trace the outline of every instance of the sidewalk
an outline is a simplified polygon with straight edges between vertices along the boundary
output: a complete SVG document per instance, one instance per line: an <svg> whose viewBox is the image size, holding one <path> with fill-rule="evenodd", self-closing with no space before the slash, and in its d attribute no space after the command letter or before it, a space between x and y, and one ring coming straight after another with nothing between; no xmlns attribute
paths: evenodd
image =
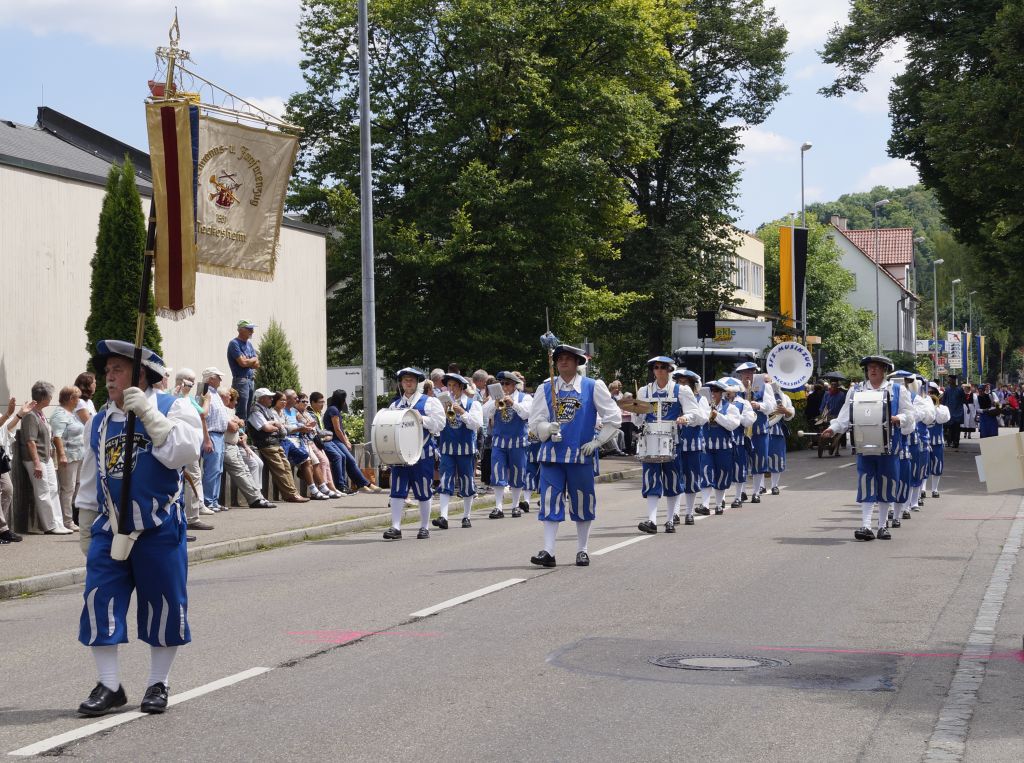
<svg viewBox="0 0 1024 763"><path fill-rule="evenodd" d="M390 523L389 497L386 491L375 495L358 494L328 501L313 501L303 504L279 503L276 509L233 508L229 511L201 517L216 529L208 531L190 531L198 540L188 544L189 564L228 555L255 551L275 545L281 545L362 530ZM68 536L24 535L23 542L0 546L0 600L83 582L85 578L84 557L80 548L78 532ZM602 458L601 483L639 476L640 465L634 458ZM478 496L474 504L474 510L493 507L493 494ZM418 508L407 507L405 519L418 518Z"/></svg>

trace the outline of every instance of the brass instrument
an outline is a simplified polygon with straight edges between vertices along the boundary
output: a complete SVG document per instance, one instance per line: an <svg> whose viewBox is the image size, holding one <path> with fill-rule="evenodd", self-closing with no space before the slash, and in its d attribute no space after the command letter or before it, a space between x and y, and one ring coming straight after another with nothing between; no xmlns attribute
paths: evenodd
<svg viewBox="0 0 1024 763"><path fill-rule="evenodd" d="M751 383L749 380L744 383L745 391L745 398L752 406L752 394ZM745 427L744 434L749 440L753 435L753 425Z"/></svg>
<svg viewBox="0 0 1024 763"><path fill-rule="evenodd" d="M513 406L513 402L512 397L506 396L501 399L495 402L495 408L500 411L503 411Z"/></svg>

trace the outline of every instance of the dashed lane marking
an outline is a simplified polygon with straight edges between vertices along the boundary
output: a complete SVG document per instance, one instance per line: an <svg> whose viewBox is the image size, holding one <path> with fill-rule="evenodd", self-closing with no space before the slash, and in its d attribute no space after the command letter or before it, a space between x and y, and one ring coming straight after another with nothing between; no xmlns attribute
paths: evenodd
<svg viewBox="0 0 1024 763"><path fill-rule="evenodd" d="M808 476L803 479L808 480L816 478L828 474L828 472L820 472Z"/></svg>
<svg viewBox="0 0 1024 763"><path fill-rule="evenodd" d="M527 579L521 578L512 578L445 601L431 607L426 608L410 614L411 618L422 618L503 589L523 582Z"/></svg>

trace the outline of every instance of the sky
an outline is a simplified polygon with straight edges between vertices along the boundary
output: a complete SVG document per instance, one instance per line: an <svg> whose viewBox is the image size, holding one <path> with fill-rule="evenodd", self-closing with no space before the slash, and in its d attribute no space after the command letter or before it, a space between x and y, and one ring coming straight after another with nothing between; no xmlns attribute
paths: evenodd
<svg viewBox="0 0 1024 763"><path fill-rule="evenodd" d="M177 5L181 30L181 47L191 51L194 69L238 95L274 113L280 113L288 96L303 89L297 33L300 0L175 0L0 0L0 71L6 72L0 91L0 119L33 125L38 105L46 105L135 147L146 149L143 98L148 94L146 83L156 73L155 47L168 44L167 31ZM749 230L800 209L800 145L807 140L814 146L805 154L805 202L825 201L880 185L898 187L917 183L917 173L908 162L887 157L886 145L890 132L887 98L890 78L900 71L900 51L890 52L867 82L869 92L828 100L816 92L832 80L833 70L817 56L832 25L845 19L849 0L768 0L789 32L789 56L785 78L788 90L765 123L745 130L740 165L742 176L736 214L738 227Z"/></svg>

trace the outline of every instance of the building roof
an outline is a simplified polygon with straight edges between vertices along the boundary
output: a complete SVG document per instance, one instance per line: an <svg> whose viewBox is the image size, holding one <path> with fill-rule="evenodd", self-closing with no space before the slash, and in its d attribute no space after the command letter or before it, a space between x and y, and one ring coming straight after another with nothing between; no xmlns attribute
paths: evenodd
<svg viewBox="0 0 1024 763"><path fill-rule="evenodd" d="M860 255L865 257L874 264L874 258L870 256L850 238L849 233L869 233L872 231L849 231L838 227L833 224L829 226L830 228L830 235L837 234L841 234ZM912 292L899 280L883 266L876 266L880 272L914 300L920 302L920 299ZM891 230L901 230L912 231L912 229L888 229ZM881 242L879 248L881 249Z"/></svg>
<svg viewBox="0 0 1024 763"><path fill-rule="evenodd" d="M878 259L882 266L910 266L914 263L913 228L878 228L877 233L877 240ZM875 261L876 233L875 229L861 230L855 230L835 228L840 232L871 259Z"/></svg>
<svg viewBox="0 0 1024 763"><path fill-rule="evenodd" d="M126 154L130 157L135 168L137 184L140 194L149 197L152 193L150 158L148 154L113 138L48 107L38 107L37 124L32 126L22 125L9 120L0 120L0 165L4 165L105 187L111 164L121 162ZM328 232L325 228L302 221L286 214L282 219L282 225L323 235Z"/></svg>

